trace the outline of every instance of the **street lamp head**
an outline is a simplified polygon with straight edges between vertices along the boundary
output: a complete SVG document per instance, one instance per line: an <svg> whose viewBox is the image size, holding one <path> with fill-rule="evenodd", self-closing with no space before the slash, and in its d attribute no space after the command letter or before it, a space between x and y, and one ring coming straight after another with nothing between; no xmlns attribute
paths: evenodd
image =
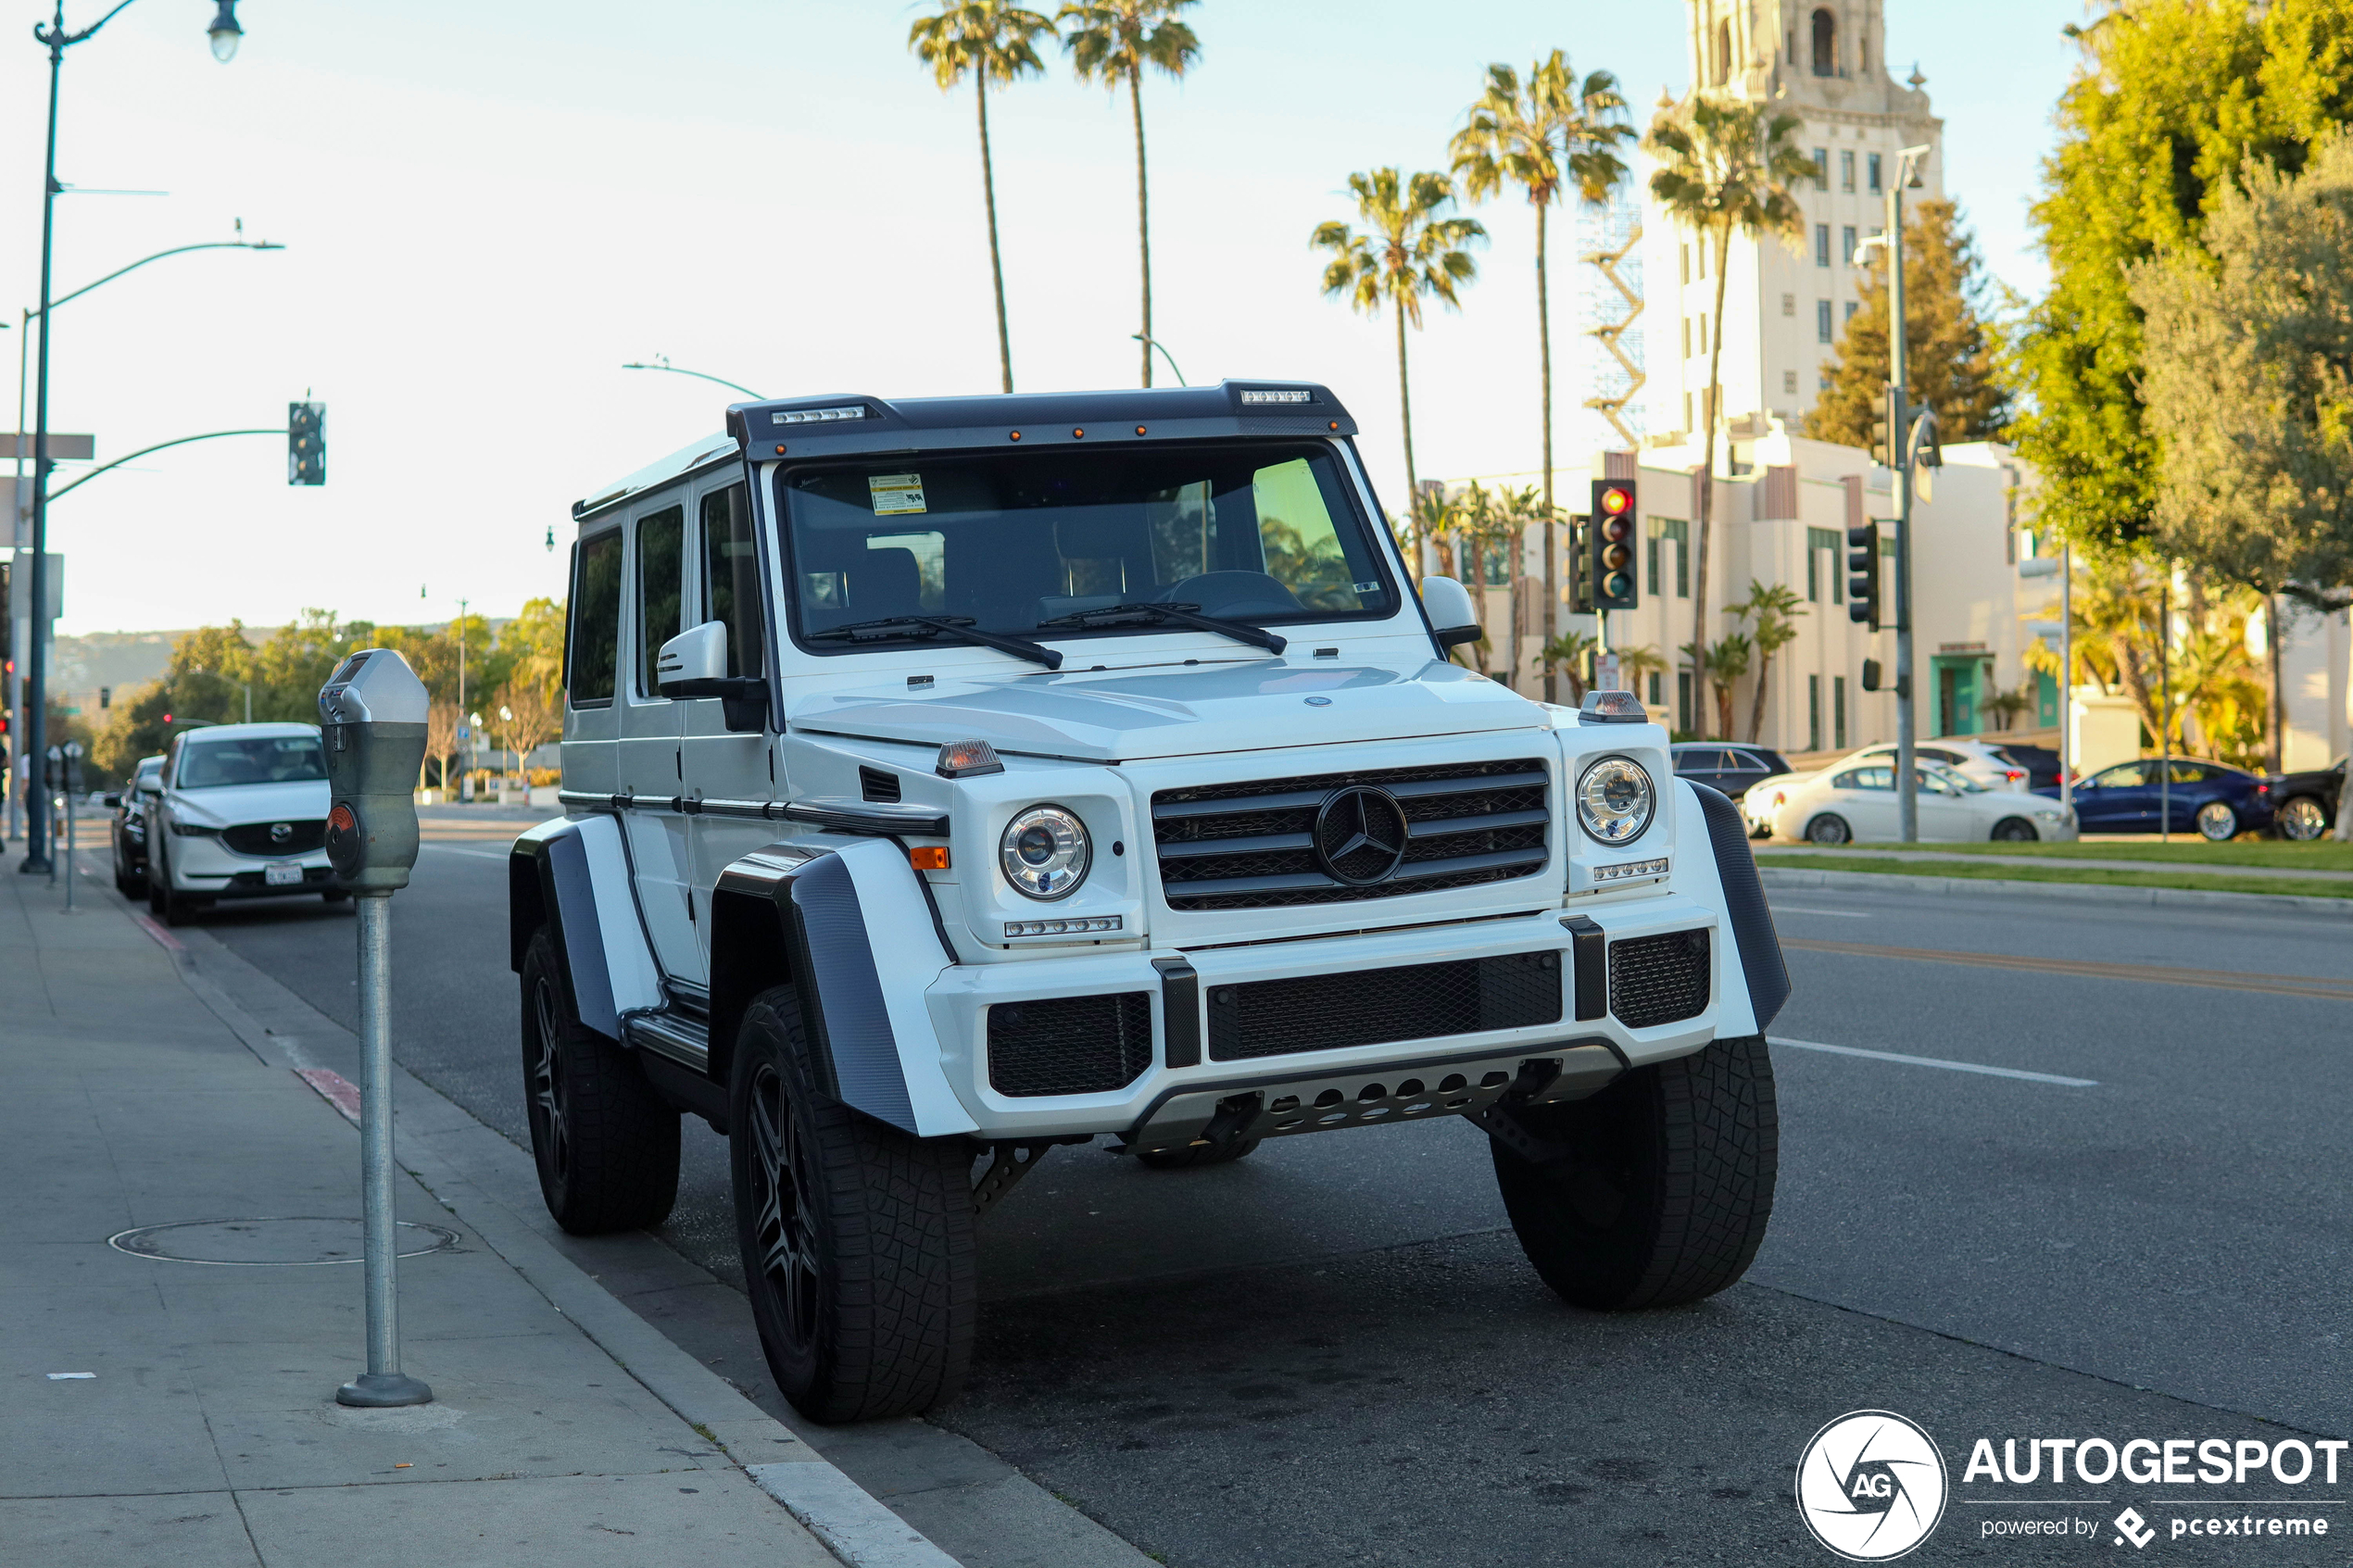
<svg viewBox="0 0 2353 1568"><path fill-rule="evenodd" d="M235 56L243 31L234 15L235 0L219 0L218 10L208 31L212 54L216 60L225 65Z"/></svg>

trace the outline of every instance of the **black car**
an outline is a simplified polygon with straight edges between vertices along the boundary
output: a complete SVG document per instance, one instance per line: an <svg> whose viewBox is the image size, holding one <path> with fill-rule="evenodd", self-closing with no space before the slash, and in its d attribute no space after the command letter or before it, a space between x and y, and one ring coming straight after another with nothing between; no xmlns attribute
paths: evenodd
<svg viewBox="0 0 2353 1568"><path fill-rule="evenodd" d="M1704 742L1686 742L1670 746L1676 775L1717 789L1737 801L1750 787L1770 777L1790 773L1792 769L1778 752L1758 746Z"/></svg>
<svg viewBox="0 0 2353 1568"><path fill-rule="evenodd" d="M137 898L145 896L147 866L147 809L157 792L164 758L157 756L139 760L128 787L120 794L108 794L105 802L115 810L111 833L116 886L128 897Z"/></svg>
<svg viewBox="0 0 2353 1568"><path fill-rule="evenodd" d="M2062 762L2058 753L2050 748L2004 742L1995 748L2001 755L2029 773L2027 787L2031 790L2056 788L2060 779Z"/></svg>
<svg viewBox="0 0 2353 1568"><path fill-rule="evenodd" d="M2341 758L2332 768L2272 775L2270 781L2276 829L2283 837L2296 841L2314 841L2333 830L2348 762Z"/></svg>

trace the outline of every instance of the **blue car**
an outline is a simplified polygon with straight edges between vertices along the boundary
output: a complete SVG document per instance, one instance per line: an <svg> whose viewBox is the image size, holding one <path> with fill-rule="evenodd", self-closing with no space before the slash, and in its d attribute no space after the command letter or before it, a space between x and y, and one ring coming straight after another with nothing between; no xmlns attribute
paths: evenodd
<svg viewBox="0 0 2353 1568"><path fill-rule="evenodd" d="M2074 784L2073 800L2082 834L2159 832L2161 802L2171 802L2165 832L2196 832L2211 842L2225 842L2244 831L2271 827L2274 812L2270 784L2255 774L2218 762L2183 759L2145 759L2108 767ZM2038 788L2032 793L2057 798L2059 789L2055 785Z"/></svg>

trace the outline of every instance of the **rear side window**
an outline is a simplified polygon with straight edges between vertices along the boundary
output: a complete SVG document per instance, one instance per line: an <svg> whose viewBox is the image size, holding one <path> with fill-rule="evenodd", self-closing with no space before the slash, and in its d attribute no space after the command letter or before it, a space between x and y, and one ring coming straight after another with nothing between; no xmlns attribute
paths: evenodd
<svg viewBox="0 0 2353 1568"><path fill-rule="evenodd" d="M616 529L583 540L578 547L577 580L573 598L573 621L567 644L567 684L572 705L575 708L608 706L614 696L622 583L623 536Z"/></svg>
<svg viewBox="0 0 2353 1568"><path fill-rule="evenodd" d="M1712 749L1681 751L1675 756L1674 767L1677 773L1686 775L1724 771L1723 752Z"/></svg>
<svg viewBox="0 0 2353 1568"><path fill-rule="evenodd" d="M700 507L702 581L705 619L722 621L727 628L727 675L758 676L764 673L762 648L764 643L756 548L752 534L746 486L738 484L704 495Z"/></svg>
<svg viewBox="0 0 2353 1568"><path fill-rule="evenodd" d="M636 525L638 675L637 695L646 698L660 696L656 667L661 646L681 632L681 592L683 578L684 508L673 507L639 519Z"/></svg>

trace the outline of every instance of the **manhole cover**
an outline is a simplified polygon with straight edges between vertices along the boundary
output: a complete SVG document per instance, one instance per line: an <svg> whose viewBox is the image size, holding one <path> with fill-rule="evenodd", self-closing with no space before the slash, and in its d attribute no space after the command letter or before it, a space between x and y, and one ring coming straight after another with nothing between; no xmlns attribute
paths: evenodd
<svg viewBox="0 0 2353 1568"><path fill-rule="evenodd" d="M133 1256L203 1264L269 1266L312 1266L362 1262L364 1252L363 1226L359 1219L308 1217L182 1222L126 1230L108 1238L109 1246ZM407 1258L453 1248L460 1239L456 1233L436 1226L402 1222L398 1223L399 1257Z"/></svg>

